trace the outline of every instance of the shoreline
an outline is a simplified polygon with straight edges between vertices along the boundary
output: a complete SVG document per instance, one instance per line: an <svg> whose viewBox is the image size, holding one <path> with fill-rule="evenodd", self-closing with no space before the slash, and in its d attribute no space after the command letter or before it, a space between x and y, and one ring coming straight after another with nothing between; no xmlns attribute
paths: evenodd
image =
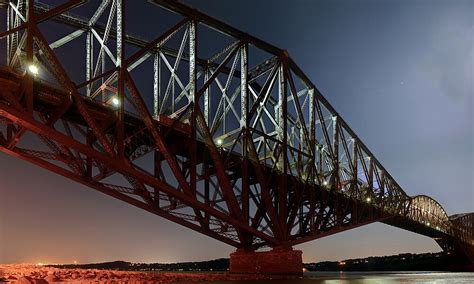
<svg viewBox="0 0 474 284"><path fill-rule="evenodd" d="M29 284L27 283L39 284L60 282L77 283L159 283L196 282L233 281L252 280L291 279L296 277L281 275L282 276L249 275L243 275L231 274L227 272L192 272L178 271L174 272L168 271L152 271L148 272L92 269L82 269L78 268L72 269L54 268L45 266L26 264L0 264L0 283L7 283L11 282Z"/></svg>

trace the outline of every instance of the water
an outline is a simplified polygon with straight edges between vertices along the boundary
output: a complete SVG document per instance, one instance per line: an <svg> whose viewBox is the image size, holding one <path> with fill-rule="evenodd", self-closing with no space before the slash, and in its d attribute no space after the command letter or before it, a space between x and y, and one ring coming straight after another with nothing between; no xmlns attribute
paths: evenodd
<svg viewBox="0 0 474 284"><path fill-rule="evenodd" d="M434 283L438 284L445 283L467 283L474 284L474 273L458 273L436 272L306 272L303 279L283 280L271 280L249 281L228 281L206 282L203 283L224 284L234 284L238 283L249 284L315 284L323 283L325 284L368 283L379 283L383 284L388 283Z"/></svg>

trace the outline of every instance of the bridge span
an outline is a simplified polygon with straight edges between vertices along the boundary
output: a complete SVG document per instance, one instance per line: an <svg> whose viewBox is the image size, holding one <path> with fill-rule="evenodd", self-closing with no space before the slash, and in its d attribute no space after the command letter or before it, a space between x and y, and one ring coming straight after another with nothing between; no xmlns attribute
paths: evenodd
<svg viewBox="0 0 474 284"><path fill-rule="evenodd" d="M431 237L445 250L474 263L474 213L449 216L438 202L428 196L411 196L406 193L285 51L178 2L167 0L149 1L150 9L157 9L157 37L147 40L128 31L127 0L83 1L74 0L55 6L30 0L1 1L7 17L7 29L0 32L0 37L6 53L0 69L0 150L186 227L233 246L237 249L231 256L231 273L282 273L299 274L302 270L301 252L291 249L295 245L375 222L381 222ZM160 18L174 23L165 28L158 29Z"/></svg>

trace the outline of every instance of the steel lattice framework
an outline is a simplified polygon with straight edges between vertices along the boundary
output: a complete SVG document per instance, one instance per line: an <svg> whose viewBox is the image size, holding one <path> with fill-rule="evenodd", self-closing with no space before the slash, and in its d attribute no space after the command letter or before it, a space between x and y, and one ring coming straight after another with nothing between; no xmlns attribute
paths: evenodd
<svg viewBox="0 0 474 284"><path fill-rule="evenodd" d="M149 41L127 32L125 0L106 0L91 4L86 1L70 1L53 7L33 0L2 1L7 17L7 28L0 36L5 43L7 56L0 74L0 150L35 164L138 207L238 248L287 247L376 221L384 222L444 240L455 240L472 247L472 217L470 224L450 220L440 204L426 196L409 197L285 51L175 1L157 0L150 7L173 15L176 23ZM88 17L75 15L70 11L90 4L94 7ZM73 66L62 63L68 57L76 58ZM80 72L83 80L73 82L72 75ZM28 71L31 65L37 66L41 72ZM56 25L58 33L46 36ZM83 53L76 53L78 45Z"/></svg>

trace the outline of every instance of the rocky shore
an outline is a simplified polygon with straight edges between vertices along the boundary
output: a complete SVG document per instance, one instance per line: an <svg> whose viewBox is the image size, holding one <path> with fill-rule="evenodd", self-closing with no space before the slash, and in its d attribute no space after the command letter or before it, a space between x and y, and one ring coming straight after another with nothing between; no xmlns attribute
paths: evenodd
<svg viewBox="0 0 474 284"><path fill-rule="evenodd" d="M225 273L197 273L175 272L137 272L109 270L85 269L64 269L54 268L37 265L16 264L12 265L0 265L0 282L6 282L26 284L33 283L41 284L46 283L62 282L85 283L176 283L201 282L208 281L266 279L270 278L260 275L236 275Z"/></svg>

